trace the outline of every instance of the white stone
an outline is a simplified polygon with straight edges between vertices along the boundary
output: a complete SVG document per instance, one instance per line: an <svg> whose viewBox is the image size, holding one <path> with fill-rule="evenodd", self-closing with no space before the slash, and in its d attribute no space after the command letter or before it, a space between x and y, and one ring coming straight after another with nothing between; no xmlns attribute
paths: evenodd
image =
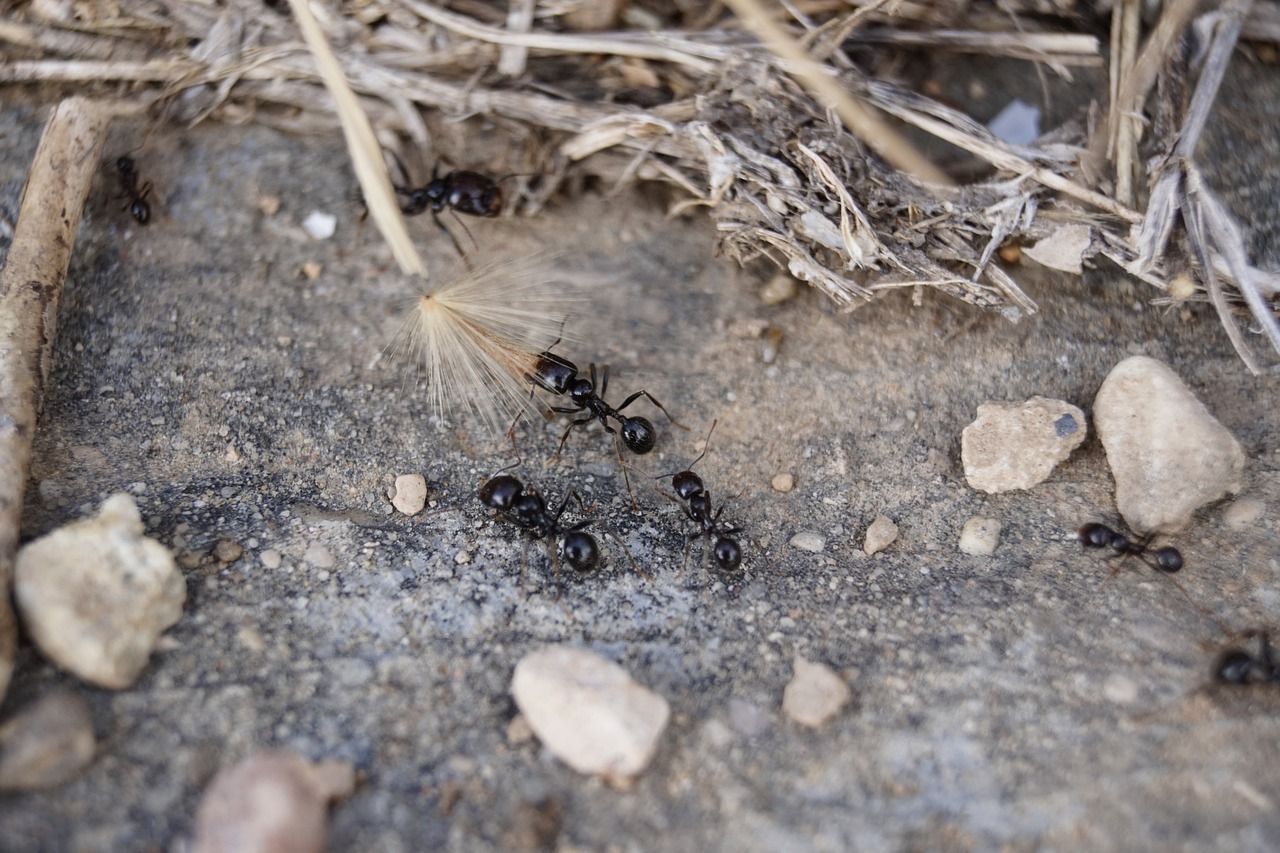
<svg viewBox="0 0 1280 853"><path fill-rule="evenodd" d="M427 482L422 474L403 474L396 477L391 501L394 507L401 513L407 516L412 516L422 511L426 504L427 490Z"/></svg>
<svg viewBox="0 0 1280 853"><path fill-rule="evenodd" d="M1261 518L1265 511L1265 505L1261 500L1254 498L1241 498L1232 502L1224 511L1222 517L1225 524L1230 530L1241 530L1251 526Z"/></svg>
<svg viewBox="0 0 1280 853"><path fill-rule="evenodd" d="M281 751L260 752L218 773L205 791L196 818L192 853L320 853L326 849L328 801L350 795L354 787L354 768L345 762L331 761L314 764L292 753Z"/></svg>
<svg viewBox="0 0 1280 853"><path fill-rule="evenodd" d="M794 489L795 483L794 475L788 472L783 472L774 476L771 481L771 485L774 490L783 493L789 493Z"/></svg>
<svg viewBox="0 0 1280 853"><path fill-rule="evenodd" d="M1116 482L1116 505L1129 527L1138 533L1174 533L1187 525L1196 509L1242 489L1245 454L1237 440L1218 422L1171 369L1156 359L1137 355L1118 363L1103 383L1094 401L1094 422Z"/></svg>
<svg viewBox="0 0 1280 853"><path fill-rule="evenodd" d="M864 552L868 555L873 555L885 549L896 540L899 531L897 525L885 515L878 515L868 527L864 541Z"/></svg>
<svg viewBox="0 0 1280 853"><path fill-rule="evenodd" d="M1062 224L1051 234L1023 250L1024 254L1033 260L1047 267L1079 275L1083 273L1083 258L1091 243L1091 230L1088 225L1077 223Z"/></svg>
<svg viewBox="0 0 1280 853"><path fill-rule="evenodd" d="M282 563L282 555L277 549L266 549L259 554L259 558L265 568L270 569L278 569Z"/></svg>
<svg viewBox="0 0 1280 853"><path fill-rule="evenodd" d="M80 678L103 687L121 689L130 686L144 668L160 634L180 618L186 595L185 579L176 568L172 554L163 545L142 535L144 527L133 497L122 493L107 498L96 517L69 524L22 547L15 568L15 599L32 640L49 659Z"/></svg>
<svg viewBox="0 0 1280 853"><path fill-rule="evenodd" d="M623 784L644 770L653 757L670 715L668 703L660 696L637 683L621 667L589 651L571 646L549 646L526 655L515 668L511 695L533 731L550 752L580 773L603 776L611 782Z"/></svg>
<svg viewBox="0 0 1280 853"><path fill-rule="evenodd" d="M334 558L328 548L319 542L310 542L303 556L304 561L318 568L332 568L335 564Z"/></svg>
<svg viewBox="0 0 1280 853"><path fill-rule="evenodd" d="M1086 439L1087 429L1084 414L1079 408L1063 401L1036 396L1024 402L987 402L978 407L976 419L962 431L961 453L966 479L971 487L989 494L1019 489L1029 489L1046 480L1056 466Z"/></svg>
<svg viewBox="0 0 1280 853"><path fill-rule="evenodd" d="M959 550L963 553L975 556L991 556L997 547L1003 523L994 519L978 517L973 517L968 520L963 527L959 541Z"/></svg>
<svg viewBox="0 0 1280 853"><path fill-rule="evenodd" d="M797 655L794 660L794 675L784 690L783 710L793 720L803 725L816 728L838 713L851 697L851 691L842 679L826 665L810 662Z"/></svg>
<svg viewBox="0 0 1280 853"><path fill-rule="evenodd" d="M816 532L808 531L804 531L796 534L790 539L790 544L794 547L800 550L812 553L818 553L824 550L826 542L825 538Z"/></svg>
<svg viewBox="0 0 1280 853"><path fill-rule="evenodd" d="M312 239L323 240L331 238L336 230L336 216L319 211L312 211L302 223L303 228Z"/></svg>

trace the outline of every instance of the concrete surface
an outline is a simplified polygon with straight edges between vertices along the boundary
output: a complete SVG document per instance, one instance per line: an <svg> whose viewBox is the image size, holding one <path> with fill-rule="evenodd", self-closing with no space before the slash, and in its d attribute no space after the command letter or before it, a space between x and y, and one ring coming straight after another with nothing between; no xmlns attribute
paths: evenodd
<svg viewBox="0 0 1280 853"><path fill-rule="evenodd" d="M186 613L135 688L115 693L73 685L90 698L101 754L81 779L53 792L0 796L0 847L9 850L182 850L201 790L218 768L262 745L355 762L363 783L332 815L332 850L480 850L512 846L546 810L564 815L556 845L579 850L1273 849L1280 844L1280 690L1224 691L1207 683L1222 634L1165 579L1133 566L1110 579L1106 563L1071 539L1081 521L1116 521L1106 461L1095 436L1035 490L987 497L965 486L958 437L981 402L1049 395L1088 408L1103 376L1123 356L1142 352L1168 361L1243 444L1249 457L1245 496L1265 502L1263 518L1240 532L1227 529L1216 506L1179 537L1187 596L1235 629L1280 622L1280 434L1279 379L1249 377L1207 307L1152 310L1149 290L1101 271L1074 280L1017 270L1043 312L1015 326L926 292L921 308L899 293L850 315L837 315L813 292L768 309L753 297L756 280L709 257L713 236L701 220L669 221L646 195L567 200L533 220L468 223L480 244L518 254L546 244L571 247L564 268L594 283L570 358L613 365L612 397L646 386L695 430L666 431L644 468L659 474L687 463L711 418L720 422L700 472L715 495L736 495L725 515L749 531L744 579L727 587L698 568L699 546L681 575L681 518L672 504L645 490L642 516L630 514L610 447L597 430L575 436L559 466L543 468L559 429L526 438L525 478L556 494L577 487L654 579L635 577L613 547L610 567L553 598L541 549L530 546L530 596L518 591L521 539L481 511L473 490L508 459L501 442L431 417L401 362L379 357L396 330L405 293L373 228L358 226L342 149L255 129L214 127L156 135L138 162L157 199L154 223L140 230L121 210L107 162L76 246L25 518L28 538L90 512L113 490L133 492L153 534L178 552L192 592ZM510 674L522 654L564 640L597 649L671 702L673 717L653 765L627 793L577 775L530 743L508 744ZM779 708L795 654L833 666L853 688L854 702L817 732L788 721ZM0 112L0 184L12 202L40 130L39 112L15 102ZM3 715L70 680L24 646ZM392 512L385 491L399 473L425 474L438 514L408 519ZM960 527L974 514L1004 522L994 557L965 557L956 548ZM777 363L760 364L760 342L734 330L757 317L785 331ZM874 558L860 548L866 526L881 512L898 522L898 541ZM297 235L296 225L313 209L339 215L337 236L321 244ZM240 542L246 553L228 566L209 554L220 538ZM426 221L416 231L436 259L452 251ZM802 530L826 537L821 554L786 544ZM280 195L282 212L266 220L255 203L259 192ZM110 156L137 144L142 130L121 127ZM795 491L780 495L768 483L780 471L795 474ZM298 274L308 260L324 265L315 282ZM284 556L273 570L261 561L268 548Z"/></svg>

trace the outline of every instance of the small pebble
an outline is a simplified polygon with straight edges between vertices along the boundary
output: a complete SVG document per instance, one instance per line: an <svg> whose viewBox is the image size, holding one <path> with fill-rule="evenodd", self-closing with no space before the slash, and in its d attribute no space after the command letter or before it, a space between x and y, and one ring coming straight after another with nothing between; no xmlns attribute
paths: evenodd
<svg viewBox="0 0 1280 853"><path fill-rule="evenodd" d="M1113 673L1106 678L1102 688L1104 697L1115 704L1131 704L1138 700L1138 687L1131 679L1123 675Z"/></svg>
<svg viewBox="0 0 1280 853"><path fill-rule="evenodd" d="M394 490L391 500L394 507L403 515L412 516L422 511L426 504L427 486L424 476L420 474L403 474L396 477L394 486Z"/></svg>
<svg viewBox="0 0 1280 853"><path fill-rule="evenodd" d="M213 551L214 556L220 561L224 563L232 563L239 559L243 554L243 548L238 542L228 539L220 539L215 545Z"/></svg>
<svg viewBox="0 0 1280 853"><path fill-rule="evenodd" d="M168 548L143 535L144 525L133 497L121 492L106 499L96 517L73 522L25 545L19 552L15 570L14 596L28 633L44 655L79 678L109 689L122 689L131 685L145 666L160 634L180 618L186 597L186 584Z"/></svg>
<svg viewBox="0 0 1280 853"><path fill-rule="evenodd" d="M603 776L608 782L623 786L645 769L653 757L671 714L666 700L634 681L623 668L585 649L564 645L546 647L525 656L516 666L510 691L532 730L551 753L580 773Z"/></svg>
<svg viewBox="0 0 1280 853"><path fill-rule="evenodd" d="M1135 355L1120 362L1110 371L1094 400L1094 421L1116 483L1116 506L1130 528L1137 533L1172 533L1186 527L1196 509L1242 489L1245 454L1241 445L1167 365L1153 358Z"/></svg>
<svg viewBox="0 0 1280 853"><path fill-rule="evenodd" d="M804 531L796 534L790 539L790 545L800 550L812 553L818 553L824 550L826 543L826 538L816 532L808 531Z"/></svg>
<svg viewBox="0 0 1280 853"><path fill-rule="evenodd" d="M471 554L466 551L460 551L455 554L454 561L457 565L465 565L470 563L471 559Z"/></svg>
<svg viewBox="0 0 1280 853"><path fill-rule="evenodd" d="M973 517L966 522L962 530L959 542L959 550L963 553L975 556L991 556L997 547L1003 523L994 519L978 517Z"/></svg>
<svg viewBox="0 0 1280 853"><path fill-rule="evenodd" d="M55 787L74 779L93 760L96 744L89 707L82 696L69 690L56 689L24 707L0 726L0 791L27 790Z"/></svg>
<svg viewBox="0 0 1280 853"><path fill-rule="evenodd" d="M803 725L816 728L838 713L851 697L850 689L838 675L825 665L808 661L797 655L794 660L794 675L784 690L783 710L793 720Z"/></svg>
<svg viewBox="0 0 1280 853"><path fill-rule="evenodd" d="M192 853L320 853L326 849L328 805L331 801L349 796L354 788L354 768L346 762L331 761L314 764L295 754L283 751L263 751L218 772L204 793L196 818Z"/></svg>
<svg viewBox="0 0 1280 853"><path fill-rule="evenodd" d="M759 298L764 305L777 305L794 297L798 291L798 285L794 277L785 273L779 273L763 286L759 292Z"/></svg>
<svg viewBox="0 0 1280 853"><path fill-rule="evenodd" d="M301 268L301 273L307 280L314 281L318 279L323 270L322 264L314 261L308 261L303 264Z"/></svg>
<svg viewBox="0 0 1280 853"><path fill-rule="evenodd" d="M795 481L794 475L788 472L776 474L772 479L771 484L773 489L781 493L789 493L794 489Z"/></svg>
<svg viewBox="0 0 1280 853"><path fill-rule="evenodd" d="M281 207L281 200L279 196L268 194L258 196L257 205L260 211L266 216L270 217L276 215L279 211Z"/></svg>
<svg viewBox="0 0 1280 853"><path fill-rule="evenodd" d="M1231 530L1240 530L1250 527L1264 515L1265 505L1262 501L1255 498L1241 498L1232 502L1224 511L1222 516L1224 524Z"/></svg>
<svg viewBox="0 0 1280 853"><path fill-rule="evenodd" d="M1083 412L1077 407L1066 402L1037 396L1023 402L988 402L978 406L976 419L962 431L961 454L966 479L972 488L988 493L1030 489L1047 479L1057 465L1085 440L1087 429Z"/></svg>
<svg viewBox="0 0 1280 853"><path fill-rule="evenodd" d="M282 562L282 555L277 549L267 549L262 551L259 557L263 566L268 569L275 569L279 568Z"/></svg>
<svg viewBox="0 0 1280 853"><path fill-rule="evenodd" d="M314 211L307 216L302 225L303 229L315 240L324 240L333 236L336 230L337 219L334 215L318 211Z"/></svg>
<svg viewBox="0 0 1280 853"><path fill-rule="evenodd" d="M527 742L534 738L534 733L526 717L521 714L516 714L509 722L506 731L507 742L512 745L519 745Z"/></svg>
<svg viewBox="0 0 1280 853"><path fill-rule="evenodd" d="M740 698L734 698L729 701L728 706L729 723L733 730L746 737L751 738L758 737L768 731L772 724L771 716L766 710L758 705Z"/></svg>
<svg viewBox="0 0 1280 853"><path fill-rule="evenodd" d="M329 550L321 542L311 542L304 553L303 557L304 561L318 568L332 568L335 564L334 558Z"/></svg>
<svg viewBox="0 0 1280 853"><path fill-rule="evenodd" d="M898 526L885 515L878 515L869 526L865 534L864 551L868 555L873 555L883 550L895 541L898 535Z"/></svg>

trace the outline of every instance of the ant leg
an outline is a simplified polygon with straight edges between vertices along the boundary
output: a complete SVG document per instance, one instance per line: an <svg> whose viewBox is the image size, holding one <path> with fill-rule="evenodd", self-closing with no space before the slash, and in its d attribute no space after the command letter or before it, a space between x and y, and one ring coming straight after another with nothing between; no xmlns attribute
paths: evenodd
<svg viewBox="0 0 1280 853"><path fill-rule="evenodd" d="M431 213L432 219L435 225L448 236L454 247L460 257L469 268L470 262L465 252L460 244L452 233L444 224L434 209Z"/></svg>
<svg viewBox="0 0 1280 853"><path fill-rule="evenodd" d="M624 483L630 499L633 512L638 512L640 508L630 482L626 464L623 458L620 448L617 435L615 433L613 443L615 454L624 478Z"/></svg>
<svg viewBox="0 0 1280 853"><path fill-rule="evenodd" d="M563 514L571 498L576 498L580 506L584 506L581 498L575 490L567 493L554 514L553 519L558 526L559 519Z"/></svg>
<svg viewBox="0 0 1280 853"><path fill-rule="evenodd" d="M152 188L152 184L149 180L140 189L137 196L137 200L145 200L149 194Z"/></svg>
<svg viewBox="0 0 1280 853"><path fill-rule="evenodd" d="M520 593L522 598L527 598L528 595L526 582L528 557L528 542L522 536L522 543L520 567L519 582Z"/></svg>
<svg viewBox="0 0 1280 853"><path fill-rule="evenodd" d="M607 393L609 377L609 365L602 365L601 370L601 382L598 394L601 399L604 399ZM593 369L592 380L594 385L594 364L591 365Z"/></svg>
<svg viewBox="0 0 1280 853"><path fill-rule="evenodd" d="M556 452L553 457L553 460L558 460L567 441L573 430L579 427L590 423L595 418L589 414L587 417L575 421L571 421L564 431Z"/></svg>
<svg viewBox="0 0 1280 853"><path fill-rule="evenodd" d="M642 396L646 398L661 411L662 411L670 423L686 431L690 428L680 422L672 416L664 406L646 390L642 390L632 394L628 397L617 407L616 411L621 411Z"/></svg>
<svg viewBox="0 0 1280 853"><path fill-rule="evenodd" d="M464 220L456 213L453 213L453 217L462 228L475 249L478 251L479 247L469 229L466 225Z"/></svg>

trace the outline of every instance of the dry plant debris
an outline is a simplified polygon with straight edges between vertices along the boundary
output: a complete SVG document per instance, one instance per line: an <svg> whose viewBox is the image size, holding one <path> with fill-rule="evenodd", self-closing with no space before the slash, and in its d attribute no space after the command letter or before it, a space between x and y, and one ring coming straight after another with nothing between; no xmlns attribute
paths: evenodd
<svg viewBox="0 0 1280 853"><path fill-rule="evenodd" d="M1145 28L1139 2L1117 0L1107 13L1075 0L949 0L941 3L802 0L783 4L618 2L587 16L576 3L395 0L305 3L356 96L341 108L349 134L351 106L364 110L380 143L432 150L432 111L490 118L498 132L492 171L540 175L539 181L520 178L514 202L534 211L560 186L572 163L596 154L591 167L620 186L635 180L663 181L683 191L672 213L705 206L725 254L741 262L768 258L850 310L888 289L930 287L1014 319L1038 307L992 257L1005 245L1056 242L1077 246L1065 269L1105 257L1162 292L1189 268L1199 285L1190 298L1213 301L1248 367L1263 369L1238 322L1246 313L1280 351L1275 299L1280 278L1248 264L1239 228L1201 178L1191 154L1238 38L1275 40L1280 24L1269 5L1233 0L1207 13L1190 0L1168 0ZM68 4L35 3L19 8L0 28L0 82L126 88L151 106L156 120L262 122L303 132L331 131L334 108L297 24L316 48L310 20L295 22L283 5L234 0L215 6L186 0L145 0L127 5L103 1ZM877 74L891 62L855 63L849 51L886 59L920 48L1017 57L1058 75L1106 61L1112 79L1092 134L1085 115L1025 146L1004 143L971 117ZM903 124L943 140L990 164L989 178L958 187L904 139ZM1196 92L1186 105L1158 93L1179 88ZM1169 239L1180 212L1187 240ZM1095 32L1111 32L1107 56ZM1143 126L1172 128L1158 139ZM1162 120L1145 126L1146 112Z"/></svg>

